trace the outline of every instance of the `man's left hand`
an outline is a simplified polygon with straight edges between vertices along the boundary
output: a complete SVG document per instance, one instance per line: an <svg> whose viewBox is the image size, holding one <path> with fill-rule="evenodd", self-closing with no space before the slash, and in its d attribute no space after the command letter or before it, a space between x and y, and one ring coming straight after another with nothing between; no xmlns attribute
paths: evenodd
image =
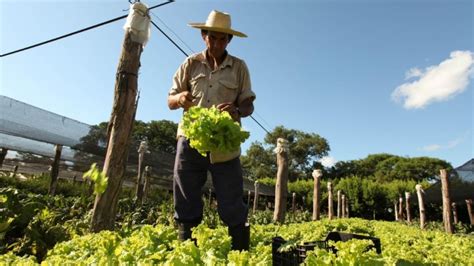
<svg viewBox="0 0 474 266"><path fill-rule="evenodd" d="M225 111L229 113L234 121L239 121L240 117L238 110L238 109L233 103L229 102L225 102L218 105L215 107L221 111Z"/></svg>

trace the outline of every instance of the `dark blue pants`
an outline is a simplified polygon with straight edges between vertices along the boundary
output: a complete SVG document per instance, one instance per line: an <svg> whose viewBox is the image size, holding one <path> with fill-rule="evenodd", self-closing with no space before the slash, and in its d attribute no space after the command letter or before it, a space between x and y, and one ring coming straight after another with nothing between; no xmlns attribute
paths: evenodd
<svg viewBox="0 0 474 266"><path fill-rule="evenodd" d="M234 226L244 224L247 219L248 208L243 199L243 177L239 157L226 162L211 164L208 156L204 157L195 150L189 146L189 142L183 137L178 137L177 152L175 161L173 186L174 194L175 217L176 221L183 223L198 223L202 220L203 212L202 189L206 181L208 171L210 171L218 205L218 212L220 217L227 226Z"/></svg>

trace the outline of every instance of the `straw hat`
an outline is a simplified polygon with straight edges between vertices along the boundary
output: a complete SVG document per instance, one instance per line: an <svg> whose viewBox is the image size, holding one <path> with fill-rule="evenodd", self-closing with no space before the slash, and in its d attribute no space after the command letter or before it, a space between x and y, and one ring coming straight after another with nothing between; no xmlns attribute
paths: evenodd
<svg viewBox="0 0 474 266"><path fill-rule="evenodd" d="M189 23L188 25L195 28L212 31L225 33L240 37L247 37L247 35L241 32L231 29L231 19L230 14L223 12L212 10L207 19L205 23Z"/></svg>

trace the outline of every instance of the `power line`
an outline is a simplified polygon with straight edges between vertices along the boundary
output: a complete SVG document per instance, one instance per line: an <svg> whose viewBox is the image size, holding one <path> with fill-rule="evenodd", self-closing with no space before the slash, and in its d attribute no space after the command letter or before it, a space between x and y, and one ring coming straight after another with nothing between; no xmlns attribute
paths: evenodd
<svg viewBox="0 0 474 266"><path fill-rule="evenodd" d="M10 55L27 50L52 42L68 37L73 35L93 29L113 22L120 20L127 17L129 15L123 15L107 21L100 23L94 25L83 29L66 34L46 41L42 42L23 48L3 54L0 55L0 57L2 57ZM174 2L174 0L168 0L170 1L166 2L153 6L148 9L149 10L168 4Z"/></svg>
<svg viewBox="0 0 474 266"><path fill-rule="evenodd" d="M150 12L153 16L161 22L167 29L183 43L192 53L195 53L195 51L191 48L190 47L183 39L168 26L167 25L165 22L152 12Z"/></svg>

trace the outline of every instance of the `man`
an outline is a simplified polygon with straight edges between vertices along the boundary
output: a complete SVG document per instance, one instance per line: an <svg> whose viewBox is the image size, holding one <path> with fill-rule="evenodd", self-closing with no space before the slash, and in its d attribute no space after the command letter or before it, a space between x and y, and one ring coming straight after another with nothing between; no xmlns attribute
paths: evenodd
<svg viewBox="0 0 474 266"><path fill-rule="evenodd" d="M240 118L248 116L253 113L255 95L251 88L249 73L244 61L229 54L226 49L233 36L247 37L244 33L231 29L231 18L229 14L213 10L209 15L206 23L189 23L192 27L201 29L201 34L206 46L206 50L188 57L175 73L173 84L168 97L168 105L171 110L183 108L185 113L191 106L209 107L216 106L220 111L229 113L235 121L240 122ZM175 216L179 229L179 239L184 240L191 238L191 228L201 223L203 213L202 188L207 178L207 172L210 171L217 199L219 216L228 227L232 242L232 250L248 250L250 229L247 223L248 206L243 202L243 180L240 162L240 149L229 153L211 152L204 157L191 147L183 134L180 123L177 135L178 139L176 159L174 169L174 194Z"/></svg>

